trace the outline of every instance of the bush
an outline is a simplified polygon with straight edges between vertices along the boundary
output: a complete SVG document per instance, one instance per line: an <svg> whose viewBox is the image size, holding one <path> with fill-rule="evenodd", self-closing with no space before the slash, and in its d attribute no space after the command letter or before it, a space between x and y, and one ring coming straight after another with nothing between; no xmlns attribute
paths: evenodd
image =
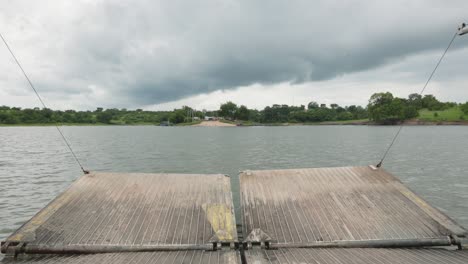
<svg viewBox="0 0 468 264"><path fill-rule="evenodd" d="M468 115L468 102L465 103L460 105L460 108L464 114Z"/></svg>

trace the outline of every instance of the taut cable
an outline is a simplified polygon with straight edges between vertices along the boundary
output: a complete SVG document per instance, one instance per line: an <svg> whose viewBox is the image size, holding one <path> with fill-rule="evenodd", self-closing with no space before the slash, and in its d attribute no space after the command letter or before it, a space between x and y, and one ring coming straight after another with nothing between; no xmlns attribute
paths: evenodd
<svg viewBox="0 0 468 264"><path fill-rule="evenodd" d="M431 80L434 74L438 68L441 62L454 41L457 35L457 33L455 33L444 52L443 53L435 67L431 73L423 88L422 89L419 94L421 96L425 90L427 86ZM384 160L398 137L403 128L403 124L401 123L397 132L393 138L390 144L384 153L380 161L376 166L378 168L382 166Z"/></svg>
<svg viewBox="0 0 468 264"><path fill-rule="evenodd" d="M36 89L26 73L18 60L14 54L10 47L1 33L0 32L0 36L2 40L18 66L31 87L42 105L45 108L47 108L45 104ZM70 144L59 127L55 124L55 127L59 133L68 148L72 155L84 174L88 174L90 172L86 170L85 170L73 150Z"/></svg>

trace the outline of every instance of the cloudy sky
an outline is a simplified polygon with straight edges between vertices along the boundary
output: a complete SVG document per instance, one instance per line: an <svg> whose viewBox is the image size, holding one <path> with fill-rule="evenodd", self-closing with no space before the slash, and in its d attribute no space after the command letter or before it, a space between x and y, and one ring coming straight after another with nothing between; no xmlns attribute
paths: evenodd
<svg viewBox="0 0 468 264"><path fill-rule="evenodd" d="M93 109L100 107L167 109L188 105L200 109L217 109L220 103L230 100L256 109L273 104L306 104L311 100L323 103L354 104L365 105L371 93L382 91L389 91L401 97L419 91L460 23L468 20L468 0L397 0L387 1L365 0L339 1L287 0L203 0L191 1L173 0L161 1L149 0L115 1L86 0L62 1L44 0L40 1L0 0L0 32L7 40L48 106L55 109ZM468 101L468 36L458 37L427 90L441 99L462 102ZM3 44L0 47L0 105L31 107L40 105Z"/></svg>

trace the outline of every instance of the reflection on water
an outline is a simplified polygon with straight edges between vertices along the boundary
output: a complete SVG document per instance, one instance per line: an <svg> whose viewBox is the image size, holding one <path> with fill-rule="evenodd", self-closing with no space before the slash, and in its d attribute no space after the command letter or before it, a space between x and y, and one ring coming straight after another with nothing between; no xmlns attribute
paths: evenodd
<svg viewBox="0 0 468 264"><path fill-rule="evenodd" d="M233 182L234 200L238 199L238 172L247 169L271 169L313 167L348 166L376 164L397 128L392 127L341 126L275 127L158 127L154 126L122 127L64 127L63 130L86 169L101 171L134 172L220 173L230 174ZM0 241L6 237L68 186L81 172L53 127L1 127L0 135ZM468 227L468 127L405 127L384 165L385 169L393 173L420 195L463 225Z"/></svg>

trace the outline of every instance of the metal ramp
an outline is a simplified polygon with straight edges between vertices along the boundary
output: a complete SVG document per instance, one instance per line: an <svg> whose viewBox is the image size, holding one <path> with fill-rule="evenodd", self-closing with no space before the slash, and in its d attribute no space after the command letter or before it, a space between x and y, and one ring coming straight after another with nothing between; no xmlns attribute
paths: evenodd
<svg viewBox="0 0 468 264"><path fill-rule="evenodd" d="M250 250L246 251L246 257L247 263L254 264L281 264L285 263L318 264L413 264L464 264L468 263L468 251L454 250L451 251L443 249L405 249L369 248L291 248L289 249L267 250Z"/></svg>
<svg viewBox="0 0 468 264"><path fill-rule="evenodd" d="M243 172L240 176L241 204L243 216L243 232L245 240L249 245L257 243L268 244L270 248L287 247L401 247L450 246L460 237L466 237L467 233L464 229L442 213L429 205L403 185L398 179L383 170L372 167L344 167L342 168L328 168L252 171Z"/></svg>
<svg viewBox="0 0 468 264"><path fill-rule="evenodd" d="M237 237L229 177L221 175L142 174L93 173L83 176L73 183L71 187L54 200L2 243L2 252L15 254L24 253L28 254L101 253L155 251L213 250L224 245L234 247Z"/></svg>
<svg viewBox="0 0 468 264"><path fill-rule="evenodd" d="M452 249L467 239L467 231L418 197L393 176L380 169L369 167L250 171L240 173L240 187L244 241L238 242L230 183L230 179L224 175L141 174L95 173L84 175L2 243L2 252L8 255L1 263L71 263L227 263L231 264L334 263L415 263L447 263L451 264L468 263L468 251L439 249L434 246Z"/></svg>
<svg viewBox="0 0 468 264"><path fill-rule="evenodd" d="M441 212L429 205L407 188L396 178L383 170L372 167L345 167L335 168L250 171L242 172L240 176L243 232L247 249L245 253L245 263L266 264L298 263L311 264L327 263L332 264L393 264L398 263L431 264L441 263L456 264L468 263L468 250L452 250L466 239L467 231Z"/></svg>

